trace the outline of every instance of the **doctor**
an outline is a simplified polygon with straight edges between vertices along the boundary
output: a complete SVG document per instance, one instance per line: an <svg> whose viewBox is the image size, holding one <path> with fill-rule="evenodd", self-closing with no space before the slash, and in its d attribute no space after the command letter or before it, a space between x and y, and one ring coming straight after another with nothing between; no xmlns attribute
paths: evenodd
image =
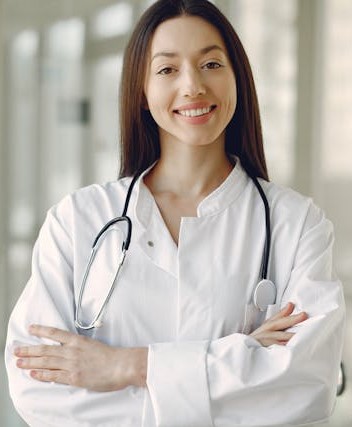
<svg viewBox="0 0 352 427"><path fill-rule="evenodd" d="M269 182L264 157L257 99L248 60L236 33L218 9L206 0L159 0L149 8L138 23L125 53L121 92L122 179L103 185L93 185L70 194L49 211L33 251L32 275L10 318L6 351L6 361L11 396L18 412L31 427L60 426L213 427L298 425L327 419L333 410L343 337L344 305L341 285L334 275L332 261L333 229L323 212L309 199ZM131 219L132 229L130 247L115 279L126 234L126 224L112 224L99 243L96 256L84 280L93 241L104 225L123 211L129 187L131 192L126 214ZM257 177L267 199L270 210L270 253L266 275L273 283L272 292L262 306L254 294L262 274L263 254L268 238L263 199L251 177ZM92 328L85 329L103 306L102 314ZM104 305L112 283L116 286ZM131 175L138 179L131 188Z"/></svg>

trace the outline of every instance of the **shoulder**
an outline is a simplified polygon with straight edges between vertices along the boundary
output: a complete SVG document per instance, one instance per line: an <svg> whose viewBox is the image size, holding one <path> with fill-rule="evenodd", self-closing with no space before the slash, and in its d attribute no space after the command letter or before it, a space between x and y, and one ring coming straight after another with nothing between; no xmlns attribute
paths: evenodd
<svg viewBox="0 0 352 427"><path fill-rule="evenodd" d="M300 228L302 233L319 224L324 223L327 228L332 229L332 224L326 217L325 212L314 201L312 197L308 197L290 188L279 185L272 182L267 182L261 179L260 182L268 199L272 219L274 223L279 223L287 227L291 225Z"/></svg>
<svg viewBox="0 0 352 427"><path fill-rule="evenodd" d="M93 206L108 202L109 204L112 200L116 203L125 196L130 180L130 178L124 178L122 179L101 184L92 184L78 189L67 195L52 208L57 209L68 207L70 205L74 208L87 207L87 204Z"/></svg>
<svg viewBox="0 0 352 427"><path fill-rule="evenodd" d="M131 178L124 178L119 180L102 184L93 184L79 189L67 195L60 201L49 209L47 216L55 219L66 225L70 229L75 221L92 222L99 221L105 221L107 217L110 219L121 214L125 200L126 195Z"/></svg>
<svg viewBox="0 0 352 427"><path fill-rule="evenodd" d="M261 179L259 180L271 206L276 209L276 208L285 209L291 211L293 208L301 210L306 208L313 203L312 198L306 196L288 187L283 186L272 182L268 182Z"/></svg>
<svg viewBox="0 0 352 427"><path fill-rule="evenodd" d="M102 204L108 203L108 204L112 203L120 204L122 200L124 200L127 191L130 178L124 178L119 180L105 183L103 184L93 184L86 187L80 189L68 195L68 199L76 207L91 205L94 206L99 206Z"/></svg>

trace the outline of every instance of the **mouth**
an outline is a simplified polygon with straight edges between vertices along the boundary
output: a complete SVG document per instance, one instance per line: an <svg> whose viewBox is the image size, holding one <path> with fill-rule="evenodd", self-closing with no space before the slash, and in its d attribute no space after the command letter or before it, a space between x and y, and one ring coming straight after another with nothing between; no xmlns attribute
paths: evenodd
<svg viewBox="0 0 352 427"><path fill-rule="evenodd" d="M185 117L200 117L210 113L212 111L216 108L216 105L213 105L208 107L190 109L174 110L175 113Z"/></svg>

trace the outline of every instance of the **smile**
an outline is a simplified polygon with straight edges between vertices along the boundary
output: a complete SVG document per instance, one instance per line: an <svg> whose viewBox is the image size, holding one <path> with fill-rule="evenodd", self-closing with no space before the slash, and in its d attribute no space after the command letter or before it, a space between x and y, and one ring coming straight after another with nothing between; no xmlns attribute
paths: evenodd
<svg viewBox="0 0 352 427"><path fill-rule="evenodd" d="M208 107L202 108L183 110L176 110L175 112L185 117L199 117L205 115L209 113L215 108L217 108L215 106L212 106Z"/></svg>

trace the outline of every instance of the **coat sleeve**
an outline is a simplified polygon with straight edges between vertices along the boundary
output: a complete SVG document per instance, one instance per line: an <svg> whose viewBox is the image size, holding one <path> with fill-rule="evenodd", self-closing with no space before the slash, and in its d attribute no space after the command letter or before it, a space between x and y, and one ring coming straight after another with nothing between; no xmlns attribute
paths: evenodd
<svg viewBox="0 0 352 427"><path fill-rule="evenodd" d="M66 330L75 331L73 316L73 258L72 241L67 231L67 227L61 219L60 210L65 209L65 219L69 221L67 199L63 202L49 211L34 248L32 259L32 272L31 277L13 311L9 321L7 340L5 351L5 359L9 382L10 394L17 411L30 426L43 427L65 425L73 427L79 425L74 422L72 405L74 401L71 387L62 385L55 385L48 383L40 383L32 379L27 372L16 367L16 359L13 354L14 348L21 345L35 345L41 341L37 338L29 335L28 330L29 325L35 323L61 328ZM66 402L64 412L58 402ZM49 340L44 340L49 344Z"/></svg>
<svg viewBox="0 0 352 427"><path fill-rule="evenodd" d="M150 345L149 352L147 383L158 426L189 427L212 427L302 425L327 419L334 408L339 365L341 360L345 314L342 285L334 275L332 263L333 227L319 209L311 205L297 247L289 280L282 298L277 304L282 307L291 300L299 311L305 310L310 318L293 328L295 335L286 346L273 345L264 348L252 337L238 333L210 341L194 342L162 343Z"/></svg>

